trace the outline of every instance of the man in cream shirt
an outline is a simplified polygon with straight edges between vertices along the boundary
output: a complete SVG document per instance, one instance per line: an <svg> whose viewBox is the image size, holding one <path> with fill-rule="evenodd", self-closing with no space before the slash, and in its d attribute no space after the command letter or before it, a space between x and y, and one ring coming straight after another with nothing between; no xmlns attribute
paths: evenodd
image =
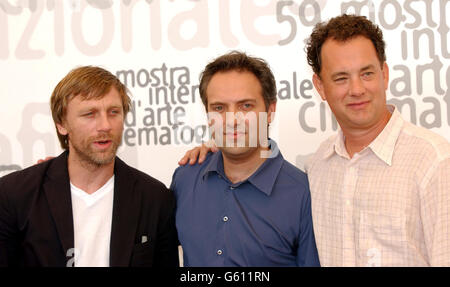
<svg viewBox="0 0 450 287"><path fill-rule="evenodd" d="M306 165L311 188L313 221L320 261L323 266L450 266L450 145L448 141L435 133L405 121L397 109L386 103L386 91L388 87L389 71L386 63L385 46L381 30L363 16L342 15L315 26L307 45L308 63L314 68L313 83L321 98L328 103L340 126L339 132L321 144L319 148Z"/></svg>

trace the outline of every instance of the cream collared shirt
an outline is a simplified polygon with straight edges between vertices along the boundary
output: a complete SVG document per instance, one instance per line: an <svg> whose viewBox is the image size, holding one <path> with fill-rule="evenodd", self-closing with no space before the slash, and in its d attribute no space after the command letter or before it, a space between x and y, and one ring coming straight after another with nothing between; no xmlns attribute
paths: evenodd
<svg viewBox="0 0 450 287"><path fill-rule="evenodd" d="M317 151L309 160L306 167L310 183L314 230L321 266L450 266L450 143L442 137L428 130L416 126L403 120L397 109L392 106L387 106L393 114L386 127L370 145L350 158L345 147L342 131L323 142Z"/></svg>

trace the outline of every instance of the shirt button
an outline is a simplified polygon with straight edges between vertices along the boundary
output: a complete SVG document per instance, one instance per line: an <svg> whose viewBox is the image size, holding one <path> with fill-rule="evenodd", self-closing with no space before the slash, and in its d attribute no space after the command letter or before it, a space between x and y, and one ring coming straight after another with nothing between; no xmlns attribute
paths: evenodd
<svg viewBox="0 0 450 287"><path fill-rule="evenodd" d="M223 219L224 222L226 222L230 219L226 216L224 216Z"/></svg>
<svg viewBox="0 0 450 287"><path fill-rule="evenodd" d="M217 250L217 255L220 255L218 256L222 255L223 251L222 253L222 250L218 249L220 250Z"/></svg>
<svg viewBox="0 0 450 287"><path fill-rule="evenodd" d="M349 206L350 205L350 201L348 200L346 200L346 205Z"/></svg>
<svg viewBox="0 0 450 287"><path fill-rule="evenodd" d="M235 188L236 187L230 186L230 190L234 190Z"/></svg>

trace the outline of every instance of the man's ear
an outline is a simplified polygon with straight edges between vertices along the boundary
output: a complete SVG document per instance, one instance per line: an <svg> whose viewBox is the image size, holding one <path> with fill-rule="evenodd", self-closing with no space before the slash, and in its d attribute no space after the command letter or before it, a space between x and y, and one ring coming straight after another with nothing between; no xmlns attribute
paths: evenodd
<svg viewBox="0 0 450 287"><path fill-rule="evenodd" d="M276 108L276 102L272 102L274 103L269 104L269 106L267 110L268 121L269 125L274 119Z"/></svg>
<svg viewBox="0 0 450 287"><path fill-rule="evenodd" d="M68 134L68 131L67 130L62 123L56 123L56 126L59 133L60 134L64 136Z"/></svg>
<svg viewBox="0 0 450 287"><path fill-rule="evenodd" d="M382 70L384 82L384 86L386 90L388 88L389 78L389 70L388 66L386 62L385 61L382 67L383 68Z"/></svg>
<svg viewBox="0 0 450 287"><path fill-rule="evenodd" d="M313 79L313 84L315 88L321 97L323 101L326 101L326 99L325 95L322 81L320 77L320 76L315 73L313 76L312 81Z"/></svg>

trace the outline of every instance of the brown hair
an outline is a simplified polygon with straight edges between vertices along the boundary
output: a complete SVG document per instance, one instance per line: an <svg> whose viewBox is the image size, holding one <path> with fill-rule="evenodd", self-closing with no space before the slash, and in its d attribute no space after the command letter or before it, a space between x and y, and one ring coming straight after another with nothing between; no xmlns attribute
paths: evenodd
<svg viewBox="0 0 450 287"><path fill-rule="evenodd" d="M358 36L363 36L371 40L374 46L381 65L386 61L385 48L385 44L382 32L380 28L365 17L361 16L343 14L343 15L335 17L326 22L319 23L315 26L307 43L306 50L308 63L312 68L315 74L320 75L322 63L321 62L321 48L325 41L330 38L342 42L352 39Z"/></svg>
<svg viewBox="0 0 450 287"><path fill-rule="evenodd" d="M276 84L274 76L267 62L260 58L252 57L242 52L236 51L232 51L217 58L208 64L200 76L200 86L199 88L201 99L207 110L207 98L206 91L212 77L219 72L225 72L234 70L239 71L245 71L253 73L259 81L262 88L262 94L266 108L272 103L276 102L277 99Z"/></svg>
<svg viewBox="0 0 450 287"><path fill-rule="evenodd" d="M118 78L103 68L91 66L83 66L72 70L59 82L52 93L50 103L53 120L55 124L61 124L66 114L67 106L70 100L77 96L81 96L85 99L97 99L101 98L110 91L111 87L114 87L118 92L122 100L124 116L127 114L131 106L131 100L127 93L126 87L122 84ZM57 129L57 133L62 149L68 149L67 135L61 135Z"/></svg>

